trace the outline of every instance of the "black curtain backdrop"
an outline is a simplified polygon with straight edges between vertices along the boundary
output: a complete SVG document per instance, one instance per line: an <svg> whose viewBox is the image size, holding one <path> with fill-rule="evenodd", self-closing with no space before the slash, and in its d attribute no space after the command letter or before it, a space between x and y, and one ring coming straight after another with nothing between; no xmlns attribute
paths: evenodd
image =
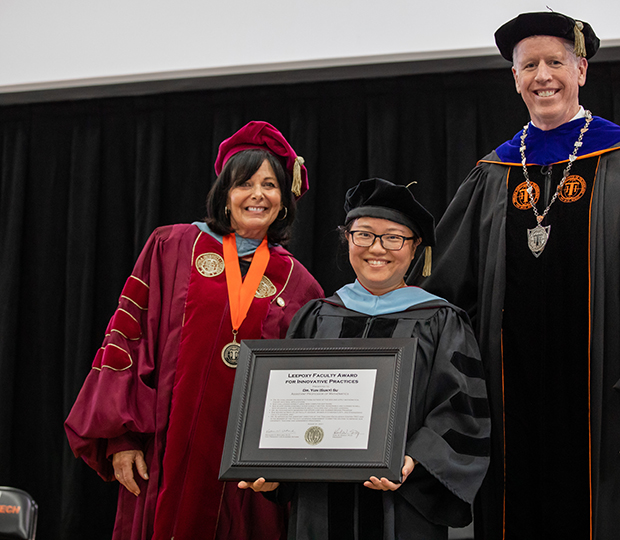
<svg viewBox="0 0 620 540"><path fill-rule="evenodd" d="M362 179L378 176L403 184L417 180L416 196L439 218L461 182L477 160L517 132L528 119L526 110L515 89L509 69L272 86L0 107L0 485L13 485L31 493L40 506L39 540L106 539L111 535L118 484L106 484L81 461L74 458L64 436L63 422L85 378L124 283L147 236L157 226L202 218L206 194L215 177L213 165L219 143L250 120L266 120L279 128L306 162L312 189L302 199L291 251L308 267L329 294L354 278L345 256L339 252L336 228L344 218L342 207L345 191ZM620 62L591 64L580 101L594 113L620 124Z"/></svg>

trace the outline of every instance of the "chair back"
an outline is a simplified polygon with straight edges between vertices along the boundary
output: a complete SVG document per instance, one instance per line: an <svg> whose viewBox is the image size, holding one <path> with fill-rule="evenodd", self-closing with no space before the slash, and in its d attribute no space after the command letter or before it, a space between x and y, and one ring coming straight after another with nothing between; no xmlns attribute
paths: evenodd
<svg viewBox="0 0 620 540"><path fill-rule="evenodd" d="M0 486L0 540L35 540L38 510L38 506L30 495L26 492L17 488Z"/></svg>

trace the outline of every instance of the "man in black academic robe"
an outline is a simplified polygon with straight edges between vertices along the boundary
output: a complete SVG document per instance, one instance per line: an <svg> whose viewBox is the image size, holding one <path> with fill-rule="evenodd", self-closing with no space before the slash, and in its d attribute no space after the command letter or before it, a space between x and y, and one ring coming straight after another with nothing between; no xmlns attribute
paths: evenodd
<svg viewBox="0 0 620 540"><path fill-rule="evenodd" d="M492 418L492 465L479 494L475 523L476 539L506 539L591 538L598 540L616 538L620 527L620 226L620 128L580 107L578 90L585 82L588 59L596 52L599 42L589 25L557 13L527 13L508 22L496 32L496 41L502 55L512 62L516 87L526 103L532 121L513 138L480 161L463 183L438 226L432 276L420 282L424 288L451 301L470 313L485 366Z"/></svg>

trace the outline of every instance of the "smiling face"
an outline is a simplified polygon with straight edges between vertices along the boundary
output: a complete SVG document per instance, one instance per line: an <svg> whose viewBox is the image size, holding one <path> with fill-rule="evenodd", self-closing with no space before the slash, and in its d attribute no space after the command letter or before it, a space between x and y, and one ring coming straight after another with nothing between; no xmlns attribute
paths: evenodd
<svg viewBox="0 0 620 540"><path fill-rule="evenodd" d="M370 247L359 247L352 243L351 235L347 234L350 262L359 282L374 295L380 295L405 286L404 277L413 259L417 245L420 243L421 239L406 240L401 250L395 251L384 250L378 238ZM357 231L366 231L377 235L392 234L408 237L416 236L411 229L405 226L386 219L367 217L360 217L353 222L350 230Z"/></svg>
<svg viewBox="0 0 620 540"><path fill-rule="evenodd" d="M281 208L281 191L275 174L269 162L265 160L257 171L247 180L229 191L227 205L230 210L230 220L231 226L237 234L246 238L261 239L266 235L269 227L275 220Z"/></svg>
<svg viewBox="0 0 620 540"><path fill-rule="evenodd" d="M517 91L522 97L528 109L532 122L541 129L546 130L553 129L571 120L579 111L579 88L585 84L588 63L585 58L577 57L567 49L572 49L572 44L566 40L552 36L532 36L520 41L515 48L513 55L513 74Z"/></svg>

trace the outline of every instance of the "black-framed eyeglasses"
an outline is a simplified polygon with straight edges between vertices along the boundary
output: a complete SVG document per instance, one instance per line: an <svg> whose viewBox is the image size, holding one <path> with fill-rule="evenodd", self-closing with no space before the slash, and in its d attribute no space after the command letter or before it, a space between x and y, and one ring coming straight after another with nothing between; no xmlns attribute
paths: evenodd
<svg viewBox="0 0 620 540"><path fill-rule="evenodd" d="M379 239L382 247L387 250L392 251L396 251L401 250L406 240L412 240L416 238L415 236L411 237L405 237L401 235L389 233L379 235L366 231L353 230L348 232L354 244L359 247L363 247L367 248L372 246L377 238Z"/></svg>

